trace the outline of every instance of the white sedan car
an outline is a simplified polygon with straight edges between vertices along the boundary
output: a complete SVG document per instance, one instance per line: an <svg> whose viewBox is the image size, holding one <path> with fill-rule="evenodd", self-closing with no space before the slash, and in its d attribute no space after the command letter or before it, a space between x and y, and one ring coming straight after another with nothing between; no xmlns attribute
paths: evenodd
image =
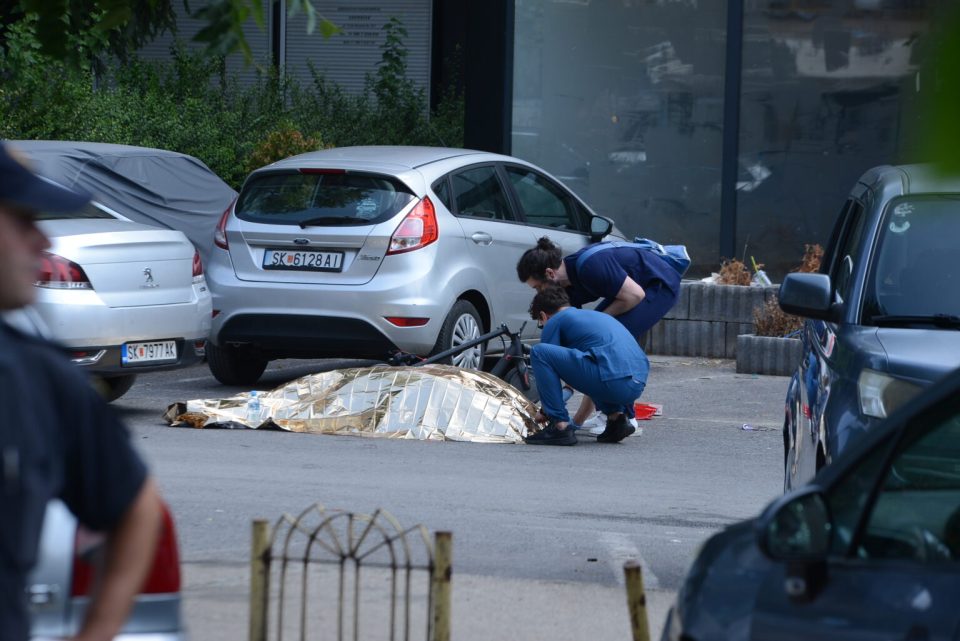
<svg viewBox="0 0 960 641"><path fill-rule="evenodd" d="M210 329L212 306L198 251L182 232L135 223L95 202L81 212L66 215L42 214L38 223L53 245L44 253L35 308L51 338L68 348L71 359L105 382L105 396L111 401L126 393L139 373L187 366L202 358L205 342Z"/></svg>

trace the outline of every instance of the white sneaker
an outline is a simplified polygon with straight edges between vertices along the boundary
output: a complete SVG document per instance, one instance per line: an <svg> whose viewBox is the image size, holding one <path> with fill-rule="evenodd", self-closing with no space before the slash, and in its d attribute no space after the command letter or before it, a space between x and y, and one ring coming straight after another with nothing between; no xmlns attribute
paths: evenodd
<svg viewBox="0 0 960 641"><path fill-rule="evenodd" d="M601 412L597 411L581 425L581 429L592 435L598 435L604 432L606 428L607 416ZM642 428L639 427L636 419L632 418L628 421L636 430L634 435L638 436L642 434Z"/></svg>

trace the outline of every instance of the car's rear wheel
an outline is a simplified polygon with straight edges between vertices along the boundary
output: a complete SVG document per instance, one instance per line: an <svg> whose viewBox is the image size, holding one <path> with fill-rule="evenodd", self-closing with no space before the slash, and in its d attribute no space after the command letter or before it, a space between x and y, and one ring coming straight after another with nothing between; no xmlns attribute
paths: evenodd
<svg viewBox="0 0 960 641"><path fill-rule="evenodd" d="M472 304L464 300L459 300L454 305L444 322L432 354L437 354L465 343L480 336L482 332L482 322L479 314ZM451 364L461 368L477 370L481 368L484 355L484 345L477 345L445 359L444 363Z"/></svg>
<svg viewBox="0 0 960 641"><path fill-rule="evenodd" d="M124 375L105 377L101 377L102 385L100 388L102 396L108 403L118 399L131 389L137 379L135 374Z"/></svg>
<svg viewBox="0 0 960 641"><path fill-rule="evenodd" d="M249 385L257 382L266 368L268 360L260 355L253 347L230 345L216 346L208 341L205 352L209 368L214 377L220 382L226 385Z"/></svg>

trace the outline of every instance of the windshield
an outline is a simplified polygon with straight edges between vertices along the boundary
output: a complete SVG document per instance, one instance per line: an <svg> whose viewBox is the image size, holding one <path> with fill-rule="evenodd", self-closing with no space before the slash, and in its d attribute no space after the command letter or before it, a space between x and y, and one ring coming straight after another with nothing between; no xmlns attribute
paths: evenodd
<svg viewBox="0 0 960 641"><path fill-rule="evenodd" d="M39 220L87 219L114 219L115 217L103 210L99 208L93 203L88 203L79 210L71 212L54 212L42 211L37 213L35 218Z"/></svg>
<svg viewBox="0 0 960 641"><path fill-rule="evenodd" d="M865 294L863 324L899 326L929 325L939 327L956 326L955 320L960 318L960 259L954 240L960 237L960 195L913 196L892 201L885 212Z"/></svg>
<svg viewBox="0 0 960 641"><path fill-rule="evenodd" d="M252 177L243 187L235 211L239 218L257 223L294 224L302 226L367 225L384 221L396 214L414 198L407 187L393 178L371 174L338 172L317 169L317 173L267 173Z"/></svg>

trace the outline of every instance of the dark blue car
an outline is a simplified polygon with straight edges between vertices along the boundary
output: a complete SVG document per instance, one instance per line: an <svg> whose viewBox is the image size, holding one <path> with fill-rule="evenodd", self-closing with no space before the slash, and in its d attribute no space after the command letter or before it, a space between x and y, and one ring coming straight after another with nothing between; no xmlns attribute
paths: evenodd
<svg viewBox="0 0 960 641"><path fill-rule="evenodd" d="M873 429L883 418L960 364L960 202L960 178L941 178L925 165L876 167L863 175L851 191L833 230L818 274L796 273L786 276L780 290L780 305L786 312L808 317L803 330L804 356L790 383L786 399L784 431L786 489L801 485L852 443Z"/></svg>
<svg viewBox="0 0 960 641"><path fill-rule="evenodd" d="M664 641L808 640L865 641L899 639L956 641L960 636L960 374L959 369L868 432L814 478L813 482L774 501L758 518L732 526L709 539L695 559L662 632Z"/></svg>

